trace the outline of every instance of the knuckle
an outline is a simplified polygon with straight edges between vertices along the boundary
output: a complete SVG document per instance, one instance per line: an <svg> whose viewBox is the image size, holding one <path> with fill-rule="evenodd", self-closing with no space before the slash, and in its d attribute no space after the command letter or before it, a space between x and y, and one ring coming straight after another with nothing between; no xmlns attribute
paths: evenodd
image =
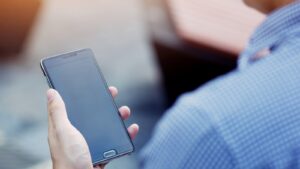
<svg viewBox="0 0 300 169"><path fill-rule="evenodd" d="M56 138L60 140L61 138L65 137L66 132L67 134L66 130L68 130L62 127L56 127L55 130L56 131L55 134Z"/></svg>
<svg viewBox="0 0 300 169"><path fill-rule="evenodd" d="M49 105L49 109L52 110L57 110L59 107L60 106L59 103L58 103L54 101L52 101Z"/></svg>
<svg viewBox="0 0 300 169"><path fill-rule="evenodd" d="M60 103L56 101L53 101L49 103L48 110L50 114L50 115L54 115L53 114L61 109L63 109L61 108L65 105L62 103Z"/></svg>
<svg viewBox="0 0 300 169"><path fill-rule="evenodd" d="M55 136L57 140L63 140L67 139L72 140L73 138L75 139L74 135L75 135L73 131L70 127L67 126L63 127L57 127L56 125L55 130Z"/></svg>

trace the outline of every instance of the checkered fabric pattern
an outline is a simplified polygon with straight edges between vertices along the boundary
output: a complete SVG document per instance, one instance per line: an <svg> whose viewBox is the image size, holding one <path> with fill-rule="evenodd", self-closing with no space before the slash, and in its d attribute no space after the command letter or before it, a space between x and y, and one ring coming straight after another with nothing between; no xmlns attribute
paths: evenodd
<svg viewBox="0 0 300 169"><path fill-rule="evenodd" d="M277 11L270 15L255 32L246 50L241 54L238 69L203 86L193 92L186 94L179 98L175 106L168 111L156 128L152 138L141 154L141 168L146 169L222 169L293 169L300 168L300 3L296 2ZM258 60L254 58L260 51L268 48L271 52L266 56Z"/></svg>

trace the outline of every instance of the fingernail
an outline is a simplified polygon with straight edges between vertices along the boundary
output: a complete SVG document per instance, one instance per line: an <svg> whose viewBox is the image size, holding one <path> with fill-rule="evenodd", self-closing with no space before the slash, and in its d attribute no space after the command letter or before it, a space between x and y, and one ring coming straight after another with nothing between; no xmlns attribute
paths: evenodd
<svg viewBox="0 0 300 169"><path fill-rule="evenodd" d="M129 107L128 106L124 106L124 109L128 109L126 110L130 112L131 111Z"/></svg>
<svg viewBox="0 0 300 169"><path fill-rule="evenodd" d="M135 125L137 130L139 130L139 125L137 124L133 124Z"/></svg>
<svg viewBox="0 0 300 169"><path fill-rule="evenodd" d="M128 130L129 133L132 133L133 131L132 127L129 127Z"/></svg>
<svg viewBox="0 0 300 169"><path fill-rule="evenodd" d="M55 95L55 91L53 89L49 89L47 92L47 98L48 102L52 101L53 100Z"/></svg>
<svg viewBox="0 0 300 169"><path fill-rule="evenodd" d="M134 132L134 131L139 129L139 126L136 124L132 124L132 127L129 128L130 132Z"/></svg>

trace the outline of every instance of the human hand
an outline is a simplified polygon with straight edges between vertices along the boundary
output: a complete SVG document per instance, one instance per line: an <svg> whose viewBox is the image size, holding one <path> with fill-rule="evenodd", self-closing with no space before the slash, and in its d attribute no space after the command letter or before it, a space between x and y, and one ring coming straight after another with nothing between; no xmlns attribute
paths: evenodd
<svg viewBox="0 0 300 169"><path fill-rule="evenodd" d="M71 124L68 118L64 103L61 97L58 92L53 89L49 89L47 92L48 104L48 139L53 166L53 169L93 169L92 162L88 146L84 138L80 132ZM129 134L132 140L134 139L138 132L139 128L138 124L132 124L128 129ZM130 115L130 109L126 106L122 106L119 111L123 120L126 120ZM109 89L113 97L116 97L118 92L115 87L110 87ZM95 167L95 169L103 169L105 165L100 165Z"/></svg>

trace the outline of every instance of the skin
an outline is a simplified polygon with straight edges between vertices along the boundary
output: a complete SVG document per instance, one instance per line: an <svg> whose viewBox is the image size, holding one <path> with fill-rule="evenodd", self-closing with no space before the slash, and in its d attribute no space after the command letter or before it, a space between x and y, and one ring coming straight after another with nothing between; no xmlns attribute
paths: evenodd
<svg viewBox="0 0 300 169"><path fill-rule="evenodd" d="M106 166L105 165L93 167L90 154L87 143L84 138L81 134L70 122L68 118L64 103L58 92L50 88L47 92L48 104L48 127L49 125L48 134L48 139L53 165L53 169L91 169L95 168L102 169ZM243 0L247 5L263 13L268 14L273 11L295 1L296 0ZM137 134L139 130L139 126L136 124L132 124L127 130L133 140ZM130 108L124 106L119 109L119 111L124 121L130 116ZM110 91L114 98L118 92L115 87L109 87Z"/></svg>
<svg viewBox="0 0 300 169"><path fill-rule="evenodd" d="M243 0L248 6L253 8L263 13L268 14L275 10L280 8L293 2L295 2L295 0Z"/></svg>
<svg viewBox="0 0 300 169"><path fill-rule="evenodd" d="M48 108L48 139L53 165L53 169L103 169L105 165L93 167L91 158L88 146L84 138L81 134L69 121L64 103L61 97L58 92L52 89L47 90ZM121 116L123 120L129 119L130 114L130 109L126 106L122 106L119 110ZM134 139L138 132L139 128L138 124L133 124L128 128L128 132L131 138ZM113 97L116 97L118 92L115 87L109 87L110 91Z"/></svg>

